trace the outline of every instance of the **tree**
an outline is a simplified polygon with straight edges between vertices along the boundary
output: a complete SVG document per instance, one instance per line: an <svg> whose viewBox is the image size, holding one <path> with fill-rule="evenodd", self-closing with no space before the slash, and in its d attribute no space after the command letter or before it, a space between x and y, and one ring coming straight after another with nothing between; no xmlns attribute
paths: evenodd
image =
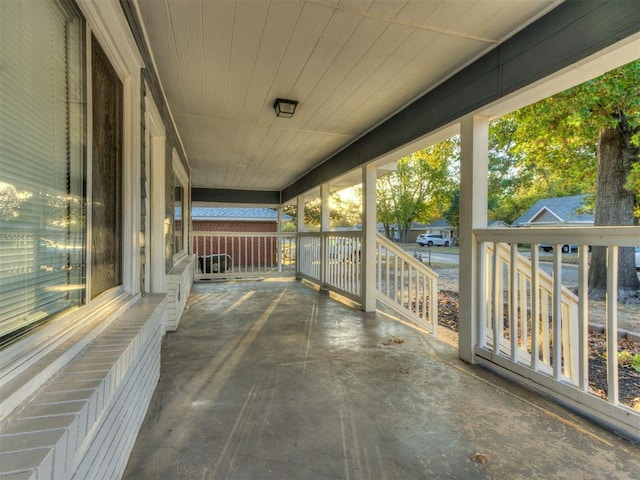
<svg viewBox="0 0 640 480"><path fill-rule="evenodd" d="M353 199L349 198L343 198L339 191L330 195L330 223L332 227L343 227L354 226L361 221L361 210L360 203ZM321 218L321 199L315 199L305 203L304 220L305 225L312 229L319 229ZM297 218L297 209L296 205L288 205L284 207L284 212L291 216L294 224Z"/></svg>
<svg viewBox="0 0 640 480"><path fill-rule="evenodd" d="M634 225L634 204L638 189L634 190L630 178L633 167L638 165L640 148L632 140L633 134L637 135L640 130L639 126L631 127L624 111L619 111L618 124L613 128L604 128L600 133L598 145L598 160L597 187L595 203L594 225ZM618 299L623 300L635 299L640 302L640 282L636 273L634 252L632 247L619 249L618 282ZM604 247L594 247L589 270L589 298L604 298L606 294L606 276L607 272L606 259L606 251Z"/></svg>
<svg viewBox="0 0 640 480"><path fill-rule="evenodd" d="M458 237L459 225L459 209L460 191L458 186L452 194L450 204L446 211L443 212L443 216L447 221L455 233L455 236Z"/></svg>
<svg viewBox="0 0 640 480"><path fill-rule="evenodd" d="M427 221L441 215L447 207L457 182L457 160L459 156L459 139L455 137L431 147L421 150L399 160L395 171L377 181L377 218L384 226L386 235L390 236L390 224L397 224L401 241L406 242L408 230L415 220Z"/></svg>
<svg viewBox="0 0 640 480"><path fill-rule="evenodd" d="M492 153L490 163L500 207L493 211L516 212L518 206L523 209L538 199L547 196L562 196L589 192L595 200L591 202L595 212L594 225L637 225L640 214L640 163L638 159L638 148L640 144L640 61L635 61L592 80L510 114L492 125ZM639 297L640 283L636 275L632 249L624 248L620 250L619 277L619 298ZM589 280L590 298L603 298L606 281L604 248L594 248L590 265Z"/></svg>
<svg viewBox="0 0 640 480"><path fill-rule="evenodd" d="M330 205L331 203L331 220L332 226L339 227L351 227L361 223L362 219L361 204L361 200L343 196L339 191L331 196Z"/></svg>

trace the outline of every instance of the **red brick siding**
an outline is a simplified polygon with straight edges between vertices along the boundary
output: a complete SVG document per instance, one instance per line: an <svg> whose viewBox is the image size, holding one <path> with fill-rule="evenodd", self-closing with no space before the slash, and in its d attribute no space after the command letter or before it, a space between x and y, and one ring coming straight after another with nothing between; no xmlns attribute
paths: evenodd
<svg viewBox="0 0 640 480"><path fill-rule="evenodd" d="M197 232L199 231L214 232L277 232L277 222L258 222L236 221L201 221L193 220L193 230Z"/></svg>
<svg viewBox="0 0 640 480"><path fill-rule="evenodd" d="M277 252L277 242L270 237L254 238L250 241L238 238L202 238L198 239L198 245L194 244L194 252L201 254L211 254L226 253L230 255L234 266L262 266L275 264ZM277 232L277 222L217 221L199 221L193 220L193 232L237 232L241 233L248 232L252 233L259 232Z"/></svg>

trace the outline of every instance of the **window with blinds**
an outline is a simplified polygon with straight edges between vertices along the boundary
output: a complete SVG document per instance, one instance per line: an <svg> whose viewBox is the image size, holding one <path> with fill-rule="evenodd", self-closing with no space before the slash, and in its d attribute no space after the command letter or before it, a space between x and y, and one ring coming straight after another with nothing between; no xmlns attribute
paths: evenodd
<svg viewBox="0 0 640 480"><path fill-rule="evenodd" d="M84 264L85 252L83 207L85 116L83 21L78 12L67 1L22 0L1 0L0 5L0 345L4 344L59 312L84 301Z"/></svg>

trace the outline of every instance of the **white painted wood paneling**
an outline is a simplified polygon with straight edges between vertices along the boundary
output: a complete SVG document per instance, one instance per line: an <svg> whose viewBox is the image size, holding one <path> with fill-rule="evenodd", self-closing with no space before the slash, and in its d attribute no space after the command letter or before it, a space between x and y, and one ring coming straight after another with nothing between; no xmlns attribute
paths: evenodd
<svg viewBox="0 0 640 480"><path fill-rule="evenodd" d="M458 0L454 1L324 0L226 0L137 0L151 47L167 97L193 170L193 187L280 190L331 155L504 39L558 3L554 0ZM292 119L276 118L271 105L277 96L299 100L298 110Z"/></svg>

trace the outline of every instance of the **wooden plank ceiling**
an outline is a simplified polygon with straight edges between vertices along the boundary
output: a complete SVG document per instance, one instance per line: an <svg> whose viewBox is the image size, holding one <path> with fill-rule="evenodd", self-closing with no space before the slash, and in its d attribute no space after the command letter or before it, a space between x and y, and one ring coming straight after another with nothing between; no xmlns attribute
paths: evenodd
<svg viewBox="0 0 640 480"><path fill-rule="evenodd" d="M190 163L194 187L252 190L282 190L318 164L451 75L560 3L556 0L164 0L137 0L139 13L168 103ZM277 118L271 105L278 96L299 101L298 109L292 119Z"/></svg>

